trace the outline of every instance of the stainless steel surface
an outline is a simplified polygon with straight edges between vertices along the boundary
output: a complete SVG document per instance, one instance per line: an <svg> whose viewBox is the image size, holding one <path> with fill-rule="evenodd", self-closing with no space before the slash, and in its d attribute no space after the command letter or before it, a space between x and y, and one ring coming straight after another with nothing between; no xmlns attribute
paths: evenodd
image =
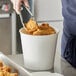
<svg viewBox="0 0 76 76"><path fill-rule="evenodd" d="M3 53L8 55L9 54L16 54L16 16L14 12L12 12L11 15L7 14L0 14L0 51L4 52Z"/></svg>
<svg viewBox="0 0 76 76"><path fill-rule="evenodd" d="M10 48L12 47L11 42L12 39L11 34L11 17L7 18L0 18L0 51L1 51L5 54L11 54L11 51L9 50L13 50Z"/></svg>
<svg viewBox="0 0 76 76"><path fill-rule="evenodd" d="M17 71L18 71L18 75L21 76L30 76L31 73L30 73L25 69L19 65L14 62L5 55L4 54L0 52L0 61L1 59L4 63L5 64L13 68L12 69L12 70Z"/></svg>
<svg viewBox="0 0 76 76"><path fill-rule="evenodd" d="M13 13L13 8L12 4L10 0L0 0L0 51L1 51L5 54L16 54L16 15L14 11Z"/></svg>

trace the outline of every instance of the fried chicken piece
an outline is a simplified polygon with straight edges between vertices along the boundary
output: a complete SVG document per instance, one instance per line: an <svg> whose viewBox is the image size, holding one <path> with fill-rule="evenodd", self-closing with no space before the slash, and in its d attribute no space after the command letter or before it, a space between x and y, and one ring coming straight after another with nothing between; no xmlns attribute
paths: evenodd
<svg viewBox="0 0 76 76"><path fill-rule="evenodd" d="M11 67L4 65L2 68L3 71L11 72Z"/></svg>
<svg viewBox="0 0 76 76"><path fill-rule="evenodd" d="M0 62L0 71L1 71L3 66L3 62L1 60Z"/></svg>
<svg viewBox="0 0 76 76"><path fill-rule="evenodd" d="M0 76L18 76L18 75L17 71L16 73L11 73L11 69L12 71L11 67L4 64L2 63L4 62L0 61Z"/></svg>
<svg viewBox="0 0 76 76"><path fill-rule="evenodd" d="M6 71L3 71L3 76L10 76L10 73Z"/></svg>
<svg viewBox="0 0 76 76"><path fill-rule="evenodd" d="M50 24L44 23L39 26L37 27L41 30L45 30L50 28L49 25Z"/></svg>
<svg viewBox="0 0 76 76"><path fill-rule="evenodd" d="M40 25L37 24L36 21L35 21L32 19L31 19L25 24L26 28L22 30L23 33L33 35L44 35L55 34L56 32L53 27L49 26L49 24L48 23L44 23Z"/></svg>
<svg viewBox="0 0 76 76"><path fill-rule="evenodd" d="M3 67L3 63L4 62L0 61L0 67Z"/></svg>
<svg viewBox="0 0 76 76"><path fill-rule="evenodd" d="M38 28L38 24L36 23L37 22L32 19L30 19L25 25L25 26L29 31L30 32L36 31Z"/></svg>
<svg viewBox="0 0 76 76"><path fill-rule="evenodd" d="M43 23L43 24L39 26L40 31L41 30L45 30L49 29L53 31L55 31L53 27L52 27L47 23Z"/></svg>
<svg viewBox="0 0 76 76"><path fill-rule="evenodd" d="M0 71L0 76L18 76L18 73L10 73L6 71Z"/></svg>
<svg viewBox="0 0 76 76"><path fill-rule="evenodd" d="M37 31L33 32L33 35L48 35L56 33L53 31L50 30L52 29L42 30L38 29Z"/></svg>
<svg viewBox="0 0 76 76"><path fill-rule="evenodd" d="M18 76L18 73L10 73L10 76Z"/></svg>
<svg viewBox="0 0 76 76"><path fill-rule="evenodd" d="M42 25L38 26L39 29L37 31L33 32L33 35L46 35L55 34L56 33L54 29L54 27L53 29L50 25L49 27L49 24L44 23L46 24L43 23Z"/></svg>
<svg viewBox="0 0 76 76"><path fill-rule="evenodd" d="M30 32L27 28L22 28L21 32L25 34L29 34L32 35L34 33Z"/></svg>
<svg viewBox="0 0 76 76"><path fill-rule="evenodd" d="M4 74L1 70L0 72L0 76L4 76Z"/></svg>
<svg viewBox="0 0 76 76"><path fill-rule="evenodd" d="M32 35L34 31L37 31L33 29L34 30L30 29L32 30L28 30L27 27L25 31L26 31L26 34L28 34Z"/></svg>

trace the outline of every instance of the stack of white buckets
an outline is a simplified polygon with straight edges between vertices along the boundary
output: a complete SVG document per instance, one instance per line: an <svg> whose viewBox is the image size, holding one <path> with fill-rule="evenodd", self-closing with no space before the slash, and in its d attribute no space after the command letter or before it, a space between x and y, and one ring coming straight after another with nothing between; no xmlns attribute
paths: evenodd
<svg viewBox="0 0 76 76"><path fill-rule="evenodd" d="M25 67L31 70L35 70L35 71L39 70L37 71L42 70L48 70L53 68L55 55L57 41L59 30L57 28L53 28L56 30L56 34L49 35L45 35L41 36L42 35L38 36L35 36L22 33L21 30L24 28L21 28L20 31L22 46L24 61L24 63Z"/></svg>

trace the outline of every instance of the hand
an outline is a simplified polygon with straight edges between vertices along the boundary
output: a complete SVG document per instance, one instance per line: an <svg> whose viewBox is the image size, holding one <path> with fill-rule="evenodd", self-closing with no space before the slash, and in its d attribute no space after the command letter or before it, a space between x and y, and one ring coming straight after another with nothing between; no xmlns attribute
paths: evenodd
<svg viewBox="0 0 76 76"><path fill-rule="evenodd" d="M22 2L24 3L26 7L30 7L29 6L28 0L11 0L12 4L13 2L13 7L17 14L21 13L20 12L20 10Z"/></svg>

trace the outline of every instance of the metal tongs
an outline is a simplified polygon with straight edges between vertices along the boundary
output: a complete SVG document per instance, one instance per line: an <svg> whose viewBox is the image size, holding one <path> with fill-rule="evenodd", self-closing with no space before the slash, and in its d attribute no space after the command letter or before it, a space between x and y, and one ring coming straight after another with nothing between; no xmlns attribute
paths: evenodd
<svg viewBox="0 0 76 76"><path fill-rule="evenodd" d="M34 19L34 16L28 7L27 7L23 4L24 7L28 12L31 16L32 19ZM25 23L24 25L22 14L20 10L20 14L19 14L21 22L24 28L26 28ZM20 8L23 9L23 7Z"/></svg>

